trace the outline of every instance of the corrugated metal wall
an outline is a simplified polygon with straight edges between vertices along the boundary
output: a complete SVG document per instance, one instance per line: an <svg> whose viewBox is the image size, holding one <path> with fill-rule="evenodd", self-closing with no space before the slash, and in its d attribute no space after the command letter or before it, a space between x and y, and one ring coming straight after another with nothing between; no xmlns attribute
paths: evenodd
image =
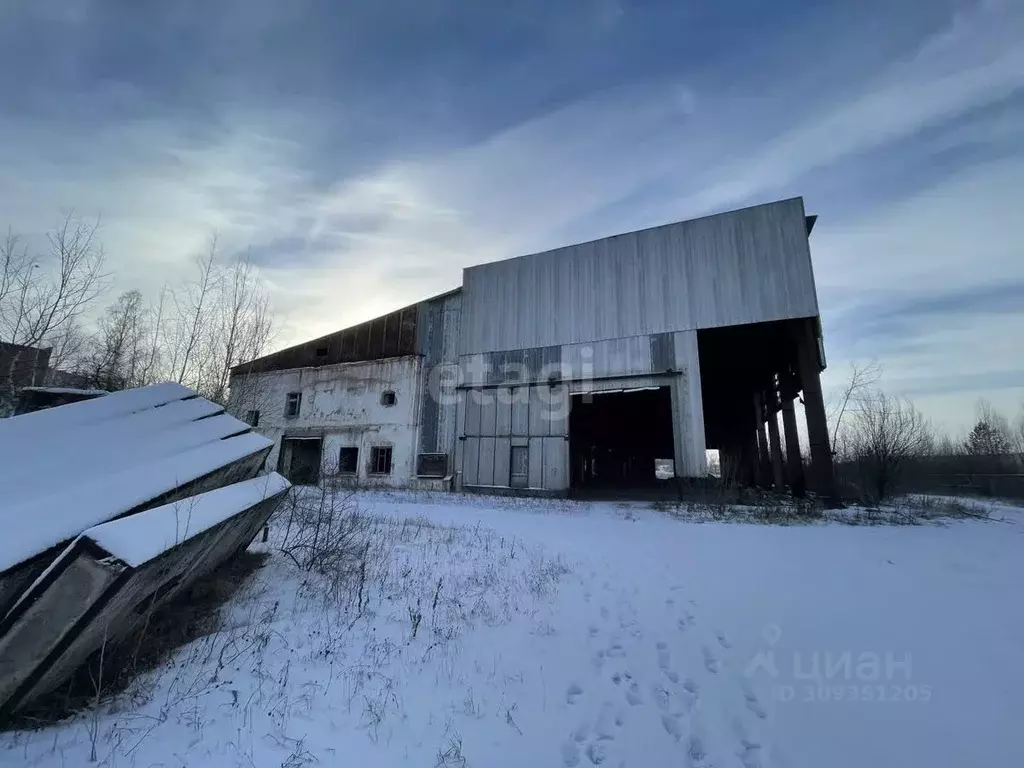
<svg viewBox="0 0 1024 768"><path fill-rule="evenodd" d="M418 351L423 357L422 402L420 419L419 451L425 453L448 453L451 457L454 445L458 374L458 350L461 308L461 292L453 292L423 303L419 307L418 325L419 329Z"/></svg>
<svg viewBox="0 0 1024 768"><path fill-rule="evenodd" d="M563 383L553 386L496 387L460 391L460 437L456 451L462 471L461 482L462 486L510 486L510 458L513 445L527 447L529 452L528 488L562 491L568 488L568 441L569 387Z"/></svg>
<svg viewBox="0 0 1024 768"><path fill-rule="evenodd" d="M814 315L818 314L802 198L796 198L741 210L466 269L464 280L462 354L535 348Z"/></svg>
<svg viewBox="0 0 1024 768"><path fill-rule="evenodd" d="M685 477L703 476L706 471L704 422L701 398L699 357L695 330L580 344L464 356L463 382L477 387L461 390L455 467L462 470L461 483L465 486L510 486L510 453L518 438L530 450L529 488L563 492L569 485L568 417L572 394L611 388L669 386L671 390L676 473ZM558 375L558 383L547 383L551 373Z"/></svg>

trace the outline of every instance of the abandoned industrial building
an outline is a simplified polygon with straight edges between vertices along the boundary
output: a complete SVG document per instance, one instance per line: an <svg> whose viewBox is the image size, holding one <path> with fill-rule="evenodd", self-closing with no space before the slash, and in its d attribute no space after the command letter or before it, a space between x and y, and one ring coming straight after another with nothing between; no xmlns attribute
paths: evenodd
<svg viewBox="0 0 1024 768"><path fill-rule="evenodd" d="M315 483L328 476L360 485L561 494L650 486L707 475L706 449L718 449L723 476L750 485L833 494L833 471L819 377L825 365L809 240L816 217L806 215L802 198L793 198L464 269L462 287L369 321L240 365L231 372L231 410L276 443L267 462L294 482ZM805 479L794 400L803 402L810 461Z"/></svg>

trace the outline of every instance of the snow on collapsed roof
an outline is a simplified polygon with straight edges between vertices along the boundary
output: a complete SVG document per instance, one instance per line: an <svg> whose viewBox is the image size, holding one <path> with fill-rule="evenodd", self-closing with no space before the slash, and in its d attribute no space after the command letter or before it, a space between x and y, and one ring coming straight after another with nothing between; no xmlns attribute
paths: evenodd
<svg viewBox="0 0 1024 768"><path fill-rule="evenodd" d="M292 484L277 472L257 477L96 526L85 531L81 536L89 538L109 553L132 567L138 567L183 542L254 506L265 499L288 489Z"/></svg>
<svg viewBox="0 0 1024 768"><path fill-rule="evenodd" d="M0 472L0 485L6 486L5 503L21 502L48 493L55 477L61 478L61 484L67 486L89 483L95 477L115 469L119 471L134 467L142 467L159 459L210 443L249 432L249 428L228 414L221 414L178 426L173 429L157 433L150 439L131 441L132 452L114 450L108 443L101 442L94 446L86 446L80 457L80 464L67 471L54 471L54 462L38 463L24 468L24 472ZM34 471L35 479L25 483L26 478Z"/></svg>
<svg viewBox="0 0 1024 768"><path fill-rule="evenodd" d="M114 472L96 474L70 487L62 482L58 490L28 498L19 503L7 503L0 507L0 571L6 570L63 541L178 487L227 465L271 447L273 441L252 432L225 439L221 439L148 462L121 468ZM84 401L83 405L101 401Z"/></svg>
<svg viewBox="0 0 1024 768"><path fill-rule="evenodd" d="M199 398L191 398L112 417L98 423L56 431L46 431L29 439L10 440L0 432L0 483L8 490L8 494L34 490L33 483L45 485L57 477L64 483L73 483L95 471L96 465L121 466L136 462L148 455L165 455L185 447L170 440L175 432L197 430L202 420L223 412L223 407ZM226 416L235 425L218 436L223 437L248 430L248 424Z"/></svg>
<svg viewBox="0 0 1024 768"><path fill-rule="evenodd" d="M28 413L0 420L0 441L17 440L40 436L52 431L59 431L100 421L195 396L195 392L179 384L168 382L112 393L105 396Z"/></svg>

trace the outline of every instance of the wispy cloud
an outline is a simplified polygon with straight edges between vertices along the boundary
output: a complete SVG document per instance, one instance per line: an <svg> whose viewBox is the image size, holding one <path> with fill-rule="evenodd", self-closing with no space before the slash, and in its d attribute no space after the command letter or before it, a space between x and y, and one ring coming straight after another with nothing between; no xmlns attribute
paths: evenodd
<svg viewBox="0 0 1024 768"><path fill-rule="evenodd" d="M215 228L227 250L248 248L273 284L277 306L288 324L282 343L322 333L456 285L465 265L799 193L821 218L811 240L834 380L851 357L881 357L893 386L923 391L914 383L955 369L966 401L982 379L1018 398L1010 356L1022 359L1020 314L992 311L994 300L1013 303L1011 286L1024 284L1024 259L1016 226L1024 193L1024 6L1008 0L906 6L888 4L705 8L592 0L550 8L538 1L487 14L444 1L429 7L403 0L339 11L330 4L251 2L173 4L149 15L112 14L104 4L85 1L3 9L0 93L10 107L0 119L0 193L7 222L29 233L42 231L62 207L103 214L105 240L121 284L153 292L183 269ZM11 75L33 48L50 53L25 77Z"/></svg>

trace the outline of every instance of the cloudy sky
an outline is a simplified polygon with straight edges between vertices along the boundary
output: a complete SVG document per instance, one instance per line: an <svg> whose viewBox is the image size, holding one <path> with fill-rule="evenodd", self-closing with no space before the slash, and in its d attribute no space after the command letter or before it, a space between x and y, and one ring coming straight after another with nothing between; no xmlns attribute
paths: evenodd
<svg viewBox="0 0 1024 768"><path fill-rule="evenodd" d="M1024 399L1024 8L1019 0L758 1L492 0L3 0L0 11L0 220L29 236L43 231L67 208L103 216L103 237L119 289L138 288L151 295L183 271L214 229L228 250L249 248L272 284L284 344L325 333L459 284L463 266L797 194L819 218L812 244L833 386L851 360L880 360L888 388L912 395L934 420L958 429L970 421L979 395L1014 413Z"/></svg>

